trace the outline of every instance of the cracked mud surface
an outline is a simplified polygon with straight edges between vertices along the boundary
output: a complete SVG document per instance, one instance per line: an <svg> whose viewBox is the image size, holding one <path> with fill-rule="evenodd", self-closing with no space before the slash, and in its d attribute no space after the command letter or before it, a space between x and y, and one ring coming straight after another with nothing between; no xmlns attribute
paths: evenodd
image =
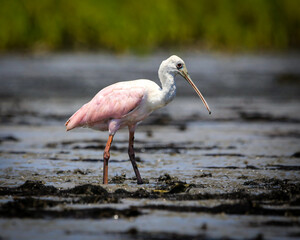
<svg viewBox="0 0 300 240"><path fill-rule="evenodd" d="M109 164L109 185L102 185L102 153L107 140L107 133L81 129L66 133L62 123L87 99L58 97L32 99L24 97L19 99L9 95L16 94L5 85L9 94L0 104L0 239L167 239L295 239L300 237L300 123L299 98L295 97L300 85L293 85L290 99L287 92L281 94L284 98L273 98L269 94L280 90L275 82L269 88L261 84L262 89L250 89L229 97L218 88L221 96L214 95L206 97L213 111L212 116L208 116L197 97L178 97L167 107L155 113L137 128L135 146L138 166L145 184L138 186L127 154L128 136L127 130L118 132L113 142ZM266 91L266 96L249 97L257 91ZM0 81L10 76L0 69ZM271 78L277 79L273 67L268 70ZM211 81L207 91L215 85ZM287 84L280 91L290 88ZM81 93L75 89L73 94Z"/></svg>

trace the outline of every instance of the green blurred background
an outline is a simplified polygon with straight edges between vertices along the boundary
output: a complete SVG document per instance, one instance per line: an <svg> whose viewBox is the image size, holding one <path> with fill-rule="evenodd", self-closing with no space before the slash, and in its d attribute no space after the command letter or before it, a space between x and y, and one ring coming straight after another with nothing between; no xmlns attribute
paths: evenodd
<svg viewBox="0 0 300 240"><path fill-rule="evenodd" d="M120 53L129 51L140 53L145 53L163 49L199 49L235 51L266 51L300 49L300 1L296 0L200 0L196 1L186 0L154 0L148 1L128 0L0 0L0 52L19 51L30 51L93 50L102 50Z"/></svg>

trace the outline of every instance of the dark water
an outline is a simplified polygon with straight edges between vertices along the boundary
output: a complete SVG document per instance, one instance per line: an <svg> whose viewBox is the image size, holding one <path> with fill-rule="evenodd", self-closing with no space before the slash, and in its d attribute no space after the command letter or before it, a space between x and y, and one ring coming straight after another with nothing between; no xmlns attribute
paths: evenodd
<svg viewBox="0 0 300 240"><path fill-rule="evenodd" d="M61 55L33 56L0 56L0 81L1 85L0 96L13 97L90 97L102 88L115 82L143 78L150 79L158 82L157 71L162 60L167 58L169 54L160 54L146 57L99 55L75 54L65 54ZM300 64L299 55L295 54L283 55L240 55L236 56L195 54L182 54L191 76L202 91L209 97L231 96L252 97L257 96L279 98L299 98L300 90ZM184 96L192 93L192 89L178 76L178 95Z"/></svg>
<svg viewBox="0 0 300 240"><path fill-rule="evenodd" d="M0 118L0 239L11 239L195 239L294 239L300 236L299 206L300 192L299 158L300 152L300 97L300 80L299 55L242 55L194 54L182 54L194 81L205 96L212 110L212 115L208 115L206 110L196 95L183 79L177 78L178 97L166 107L156 112L137 128L135 148L140 171L147 184L137 185L127 154L128 134L126 130L119 131L114 139L109 166L109 185L101 186L102 170L102 152L107 139L107 133L81 129L65 133L64 122L69 116L103 87L117 81L141 78L157 79L157 70L161 60L169 56L162 54L146 57L79 54L64 54L44 56L1 56L0 61Z"/></svg>

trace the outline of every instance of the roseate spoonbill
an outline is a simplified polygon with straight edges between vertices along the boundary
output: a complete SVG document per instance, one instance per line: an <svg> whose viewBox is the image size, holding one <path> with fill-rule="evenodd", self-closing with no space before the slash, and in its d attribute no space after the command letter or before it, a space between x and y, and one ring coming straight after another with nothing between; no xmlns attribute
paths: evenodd
<svg viewBox="0 0 300 240"><path fill-rule="evenodd" d="M91 101L82 106L79 110L72 115L65 124L67 131L79 127L88 127L97 130L104 131L109 130L109 137L104 151L103 158L104 163L103 168L103 184L108 184L108 163L110 156L110 149L115 133L121 128L128 126L129 130L129 143L128 152L137 180L138 185L143 183L135 159L134 146L134 134L137 124L149 116L155 110L167 105L176 95L175 75L180 74L193 88L201 99L210 114L211 112L209 106L200 92L189 76L187 69L183 60L177 56L173 55L161 63L158 72L162 87L152 81L144 79L120 82L116 83L105 88L98 92Z"/></svg>

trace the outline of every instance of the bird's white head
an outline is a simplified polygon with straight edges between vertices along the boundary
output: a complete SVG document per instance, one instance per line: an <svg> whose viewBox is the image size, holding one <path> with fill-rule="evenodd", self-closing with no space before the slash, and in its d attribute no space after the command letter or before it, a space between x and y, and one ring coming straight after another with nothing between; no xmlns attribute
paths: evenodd
<svg viewBox="0 0 300 240"><path fill-rule="evenodd" d="M170 74L175 77L178 73L180 75L191 85L198 95L207 109L210 115L211 113L211 111L206 101L203 96L199 90L196 86L191 79L191 78L188 73L186 66L183 60L179 57L175 55L172 55L172 56L162 62L159 69L159 75L162 76L160 75Z"/></svg>
<svg viewBox="0 0 300 240"><path fill-rule="evenodd" d="M163 61L162 62L159 69L159 72L168 73L174 76L178 74L179 73L179 69L186 65L185 64L183 60L179 57L175 55L172 55L167 59Z"/></svg>

